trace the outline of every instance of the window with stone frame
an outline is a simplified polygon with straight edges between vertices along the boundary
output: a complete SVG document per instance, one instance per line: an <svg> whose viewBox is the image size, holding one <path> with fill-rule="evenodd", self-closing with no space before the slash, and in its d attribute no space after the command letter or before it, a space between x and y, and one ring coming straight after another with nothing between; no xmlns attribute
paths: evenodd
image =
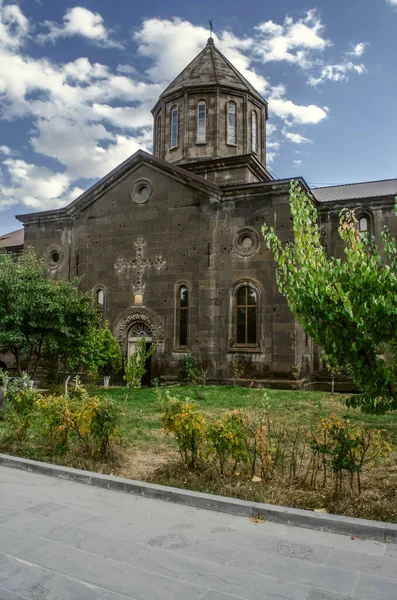
<svg viewBox="0 0 397 600"><path fill-rule="evenodd" d="M197 130L196 143L200 144L201 143L206 143L207 116L207 105L205 100L200 100L197 105Z"/></svg>
<svg viewBox="0 0 397 600"><path fill-rule="evenodd" d="M257 344L257 306L258 302L256 289L249 285L243 285L238 287L235 293L236 325L236 346L253 346Z"/></svg>
<svg viewBox="0 0 397 600"><path fill-rule="evenodd" d="M102 314L103 315L105 308L105 292L103 288L97 288L95 291L95 308L98 314Z"/></svg>
<svg viewBox="0 0 397 600"><path fill-rule="evenodd" d="M258 134L257 125L257 114L255 110L252 110L251 117L251 143L252 151L253 153L257 153L258 149L258 145L257 138Z"/></svg>
<svg viewBox="0 0 397 600"><path fill-rule="evenodd" d="M357 221L357 227L360 234L362 236L370 233L370 219L368 215L364 214L357 216L358 223Z"/></svg>
<svg viewBox="0 0 397 600"><path fill-rule="evenodd" d="M177 311L176 318L177 316L176 339L178 348L186 348L188 345L188 331L189 309L189 290L186 284L182 284L178 286L177 293Z"/></svg>
<svg viewBox="0 0 397 600"><path fill-rule="evenodd" d="M179 120L178 112L178 108L175 104L171 110L171 149L176 148L178 145L178 118Z"/></svg>
<svg viewBox="0 0 397 600"><path fill-rule="evenodd" d="M237 121L236 119L237 115L236 102L228 102L227 105L227 143L235 146L237 137L236 134L236 129Z"/></svg>

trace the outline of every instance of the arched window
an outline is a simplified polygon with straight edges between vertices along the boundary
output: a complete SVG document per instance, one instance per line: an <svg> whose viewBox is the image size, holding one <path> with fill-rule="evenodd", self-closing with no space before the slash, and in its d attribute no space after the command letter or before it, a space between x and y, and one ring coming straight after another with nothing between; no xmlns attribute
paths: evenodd
<svg viewBox="0 0 397 600"><path fill-rule="evenodd" d="M358 221L358 228L361 235L366 234L364 233L369 233L369 221L368 217L364 216L361 216Z"/></svg>
<svg viewBox="0 0 397 600"><path fill-rule="evenodd" d="M205 100L199 100L197 107L197 143L205 143L206 141L207 114L207 108Z"/></svg>
<svg viewBox="0 0 397 600"><path fill-rule="evenodd" d="M236 341L237 345L253 345L257 343L257 293L251 286L245 285L237 289L236 296Z"/></svg>
<svg viewBox="0 0 397 600"><path fill-rule="evenodd" d="M188 321L189 299L189 291L186 285L183 284L178 287L177 302L177 343L178 347L187 347L188 343Z"/></svg>
<svg viewBox="0 0 397 600"><path fill-rule="evenodd" d="M105 293L103 289L101 288L97 288L95 292L95 307L98 313L103 313L103 312L105 308Z"/></svg>
<svg viewBox="0 0 397 600"><path fill-rule="evenodd" d="M228 102L227 107L227 144L236 144L236 106L235 102Z"/></svg>
<svg viewBox="0 0 397 600"><path fill-rule="evenodd" d="M160 157L161 147L161 118L162 117L158 116L156 122L156 146L155 153L157 157Z"/></svg>
<svg viewBox="0 0 397 600"><path fill-rule="evenodd" d="M251 137L252 151L253 153L257 153L257 114L255 110L253 110L251 116Z"/></svg>
<svg viewBox="0 0 397 600"><path fill-rule="evenodd" d="M172 107L171 114L171 148L176 148L178 145L178 108L176 105Z"/></svg>

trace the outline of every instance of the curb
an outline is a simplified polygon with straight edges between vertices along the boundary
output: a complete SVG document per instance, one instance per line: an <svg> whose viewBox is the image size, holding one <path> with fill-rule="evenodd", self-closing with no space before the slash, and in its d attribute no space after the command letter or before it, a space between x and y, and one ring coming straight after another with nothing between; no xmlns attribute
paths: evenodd
<svg viewBox="0 0 397 600"><path fill-rule="evenodd" d="M316 513L309 510L304 510L242 500L154 484L108 475L40 462L8 455L0 454L0 465L13 468L95 486L111 490L120 491L136 495L208 510L253 518L259 517L266 521L305 528L375 540L397 543L397 524L322 513Z"/></svg>

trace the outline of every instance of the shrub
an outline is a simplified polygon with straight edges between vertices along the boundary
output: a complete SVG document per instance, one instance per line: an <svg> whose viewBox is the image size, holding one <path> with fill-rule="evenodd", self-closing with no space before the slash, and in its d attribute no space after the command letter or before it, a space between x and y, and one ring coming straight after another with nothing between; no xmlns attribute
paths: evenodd
<svg viewBox="0 0 397 600"><path fill-rule="evenodd" d="M179 375L178 377L181 382L188 383L192 381L192 377L194 377L197 372L199 368L199 364L197 358L190 353L186 353L188 354L183 355L182 359L180 362Z"/></svg>
<svg viewBox="0 0 397 600"><path fill-rule="evenodd" d="M152 344L148 350L146 350L146 341L145 337L141 337L137 342L134 351L124 363L125 369L125 373L124 378L129 388L137 388L141 386L141 380L146 371L145 364L147 359L149 358L156 348L156 344Z"/></svg>
<svg viewBox="0 0 397 600"><path fill-rule="evenodd" d="M390 452L393 446L387 441L384 430L376 430L365 429L335 415L331 414L328 418L323 418L313 429L309 434L310 444L313 454L311 462L312 473L311 482L315 483L317 476L322 472L324 486L330 471L334 476L335 490L341 492L343 487L343 472L349 473L350 486L353 491L354 485L354 474L356 474L358 490L361 494L361 475L364 465L385 458Z"/></svg>
<svg viewBox="0 0 397 600"><path fill-rule="evenodd" d="M25 372L21 377L12 379L5 373L2 373L2 381L4 386L5 410L5 419L9 424L13 432L19 439L23 439L26 435L28 429L32 424L33 415L36 401L38 396L36 392L31 388L31 381L29 375Z"/></svg>
<svg viewBox="0 0 397 600"><path fill-rule="evenodd" d="M112 400L106 397L89 396L86 390L78 385L69 396L49 396L38 400L36 405L42 419L42 425L40 433L48 439L52 449L56 446L66 448L71 440L73 434L77 437L84 450L92 456L105 456L110 450L111 442L115 440L120 441L119 424L120 414Z"/></svg>
<svg viewBox="0 0 397 600"><path fill-rule="evenodd" d="M209 424L206 437L210 447L217 456L219 460L221 474L224 474L224 468L227 458L230 457L234 462L233 473L238 463L247 460L246 427L248 416L243 410L235 410L225 414Z"/></svg>
<svg viewBox="0 0 397 600"><path fill-rule="evenodd" d="M177 441L180 454L185 465L193 468L197 467L200 448L204 437L205 429L205 420L193 402L188 397L184 400L169 397L162 420L163 426L166 432L174 434Z"/></svg>

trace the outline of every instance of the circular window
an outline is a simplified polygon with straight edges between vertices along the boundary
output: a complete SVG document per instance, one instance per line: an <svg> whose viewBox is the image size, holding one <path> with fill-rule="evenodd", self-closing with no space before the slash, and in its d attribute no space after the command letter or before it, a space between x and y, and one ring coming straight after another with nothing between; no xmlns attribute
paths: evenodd
<svg viewBox="0 0 397 600"><path fill-rule="evenodd" d="M140 179L132 185L130 191L132 200L138 204L142 204L148 201L152 195L153 189L151 184L149 180Z"/></svg>
<svg viewBox="0 0 397 600"><path fill-rule="evenodd" d="M63 258L63 254L62 251L59 246L52 246L47 250L46 255L47 259L49 268L54 269L55 269L59 267L61 263Z"/></svg>
<svg viewBox="0 0 397 600"><path fill-rule="evenodd" d="M258 250L259 246L260 240L258 232L254 229L246 227L240 230L234 235L233 240L233 244L234 250L236 254L242 257L247 257L252 255Z"/></svg>

